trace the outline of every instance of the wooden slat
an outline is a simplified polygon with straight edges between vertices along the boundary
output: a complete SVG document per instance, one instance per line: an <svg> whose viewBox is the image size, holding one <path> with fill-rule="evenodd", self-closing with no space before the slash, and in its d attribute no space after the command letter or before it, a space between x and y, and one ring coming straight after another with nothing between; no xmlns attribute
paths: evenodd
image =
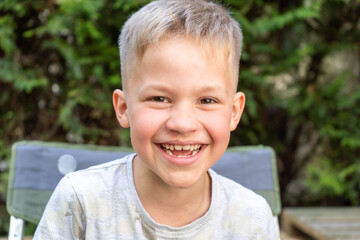
<svg viewBox="0 0 360 240"><path fill-rule="evenodd" d="M282 215L282 220L281 222L284 229L291 232L297 230L306 234L315 239L322 240L360 240L360 207L312 207L310 208L285 208Z"/></svg>

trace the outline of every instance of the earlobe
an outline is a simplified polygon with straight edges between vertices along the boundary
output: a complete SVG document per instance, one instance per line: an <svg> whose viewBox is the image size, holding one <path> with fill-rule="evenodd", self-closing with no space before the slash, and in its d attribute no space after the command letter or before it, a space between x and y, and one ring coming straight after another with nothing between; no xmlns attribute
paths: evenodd
<svg viewBox="0 0 360 240"><path fill-rule="evenodd" d="M130 125L127 112L127 105L125 99L125 97L123 91L116 89L113 93L113 104L117 119L121 127L126 128L128 128Z"/></svg>
<svg viewBox="0 0 360 240"><path fill-rule="evenodd" d="M235 130L239 122L243 112L245 105L245 96L243 92L237 92L235 95L232 108L232 114L230 128L231 131Z"/></svg>

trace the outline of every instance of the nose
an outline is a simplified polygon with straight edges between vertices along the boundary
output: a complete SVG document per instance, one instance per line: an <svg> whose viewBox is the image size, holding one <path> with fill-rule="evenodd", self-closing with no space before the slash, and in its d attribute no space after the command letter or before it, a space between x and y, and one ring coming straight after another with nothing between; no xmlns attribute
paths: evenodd
<svg viewBox="0 0 360 240"><path fill-rule="evenodd" d="M166 128L171 131L182 134L190 133L195 131L198 129L199 123L196 118L194 106L191 105L193 104L187 103L182 103L180 104L174 105L171 110L171 114L166 122Z"/></svg>

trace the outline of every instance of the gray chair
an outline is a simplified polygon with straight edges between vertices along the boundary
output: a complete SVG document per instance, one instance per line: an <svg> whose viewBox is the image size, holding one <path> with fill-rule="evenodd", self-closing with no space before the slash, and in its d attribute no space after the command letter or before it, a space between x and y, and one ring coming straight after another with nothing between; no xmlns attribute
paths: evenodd
<svg viewBox="0 0 360 240"><path fill-rule="evenodd" d="M61 143L56 143L32 141L21 141L13 145L12 150L11 162L7 198L7 210L11 216L9 234L9 240L22 239L24 226L24 221L26 221L37 224L54 189L62 177L69 172L86 168L122 157L133 151L129 148L86 145ZM223 156L212 168L218 173L231 179L256 192L264 197L268 202L272 210L276 223L278 224L277 217L281 211L281 207L275 157L274 152L271 148L260 146L250 146L248 147L230 147Z"/></svg>

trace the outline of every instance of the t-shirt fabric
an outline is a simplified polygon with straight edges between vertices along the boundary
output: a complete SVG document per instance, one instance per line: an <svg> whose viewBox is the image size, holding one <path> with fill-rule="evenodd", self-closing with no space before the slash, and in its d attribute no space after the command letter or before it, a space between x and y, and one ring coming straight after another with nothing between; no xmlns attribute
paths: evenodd
<svg viewBox="0 0 360 240"><path fill-rule="evenodd" d="M124 158L68 174L61 180L51 196L34 236L34 240L67 239L104 239L108 240L117 239L192 239L237 239L241 240L266 239L279 239L278 229L274 222L271 211L265 199L235 182L217 174L212 169L208 171L212 181L212 194L210 207L204 215L191 223L182 227L172 227L156 223L143 207L136 191L133 178L132 164L135 154L130 154Z"/></svg>

